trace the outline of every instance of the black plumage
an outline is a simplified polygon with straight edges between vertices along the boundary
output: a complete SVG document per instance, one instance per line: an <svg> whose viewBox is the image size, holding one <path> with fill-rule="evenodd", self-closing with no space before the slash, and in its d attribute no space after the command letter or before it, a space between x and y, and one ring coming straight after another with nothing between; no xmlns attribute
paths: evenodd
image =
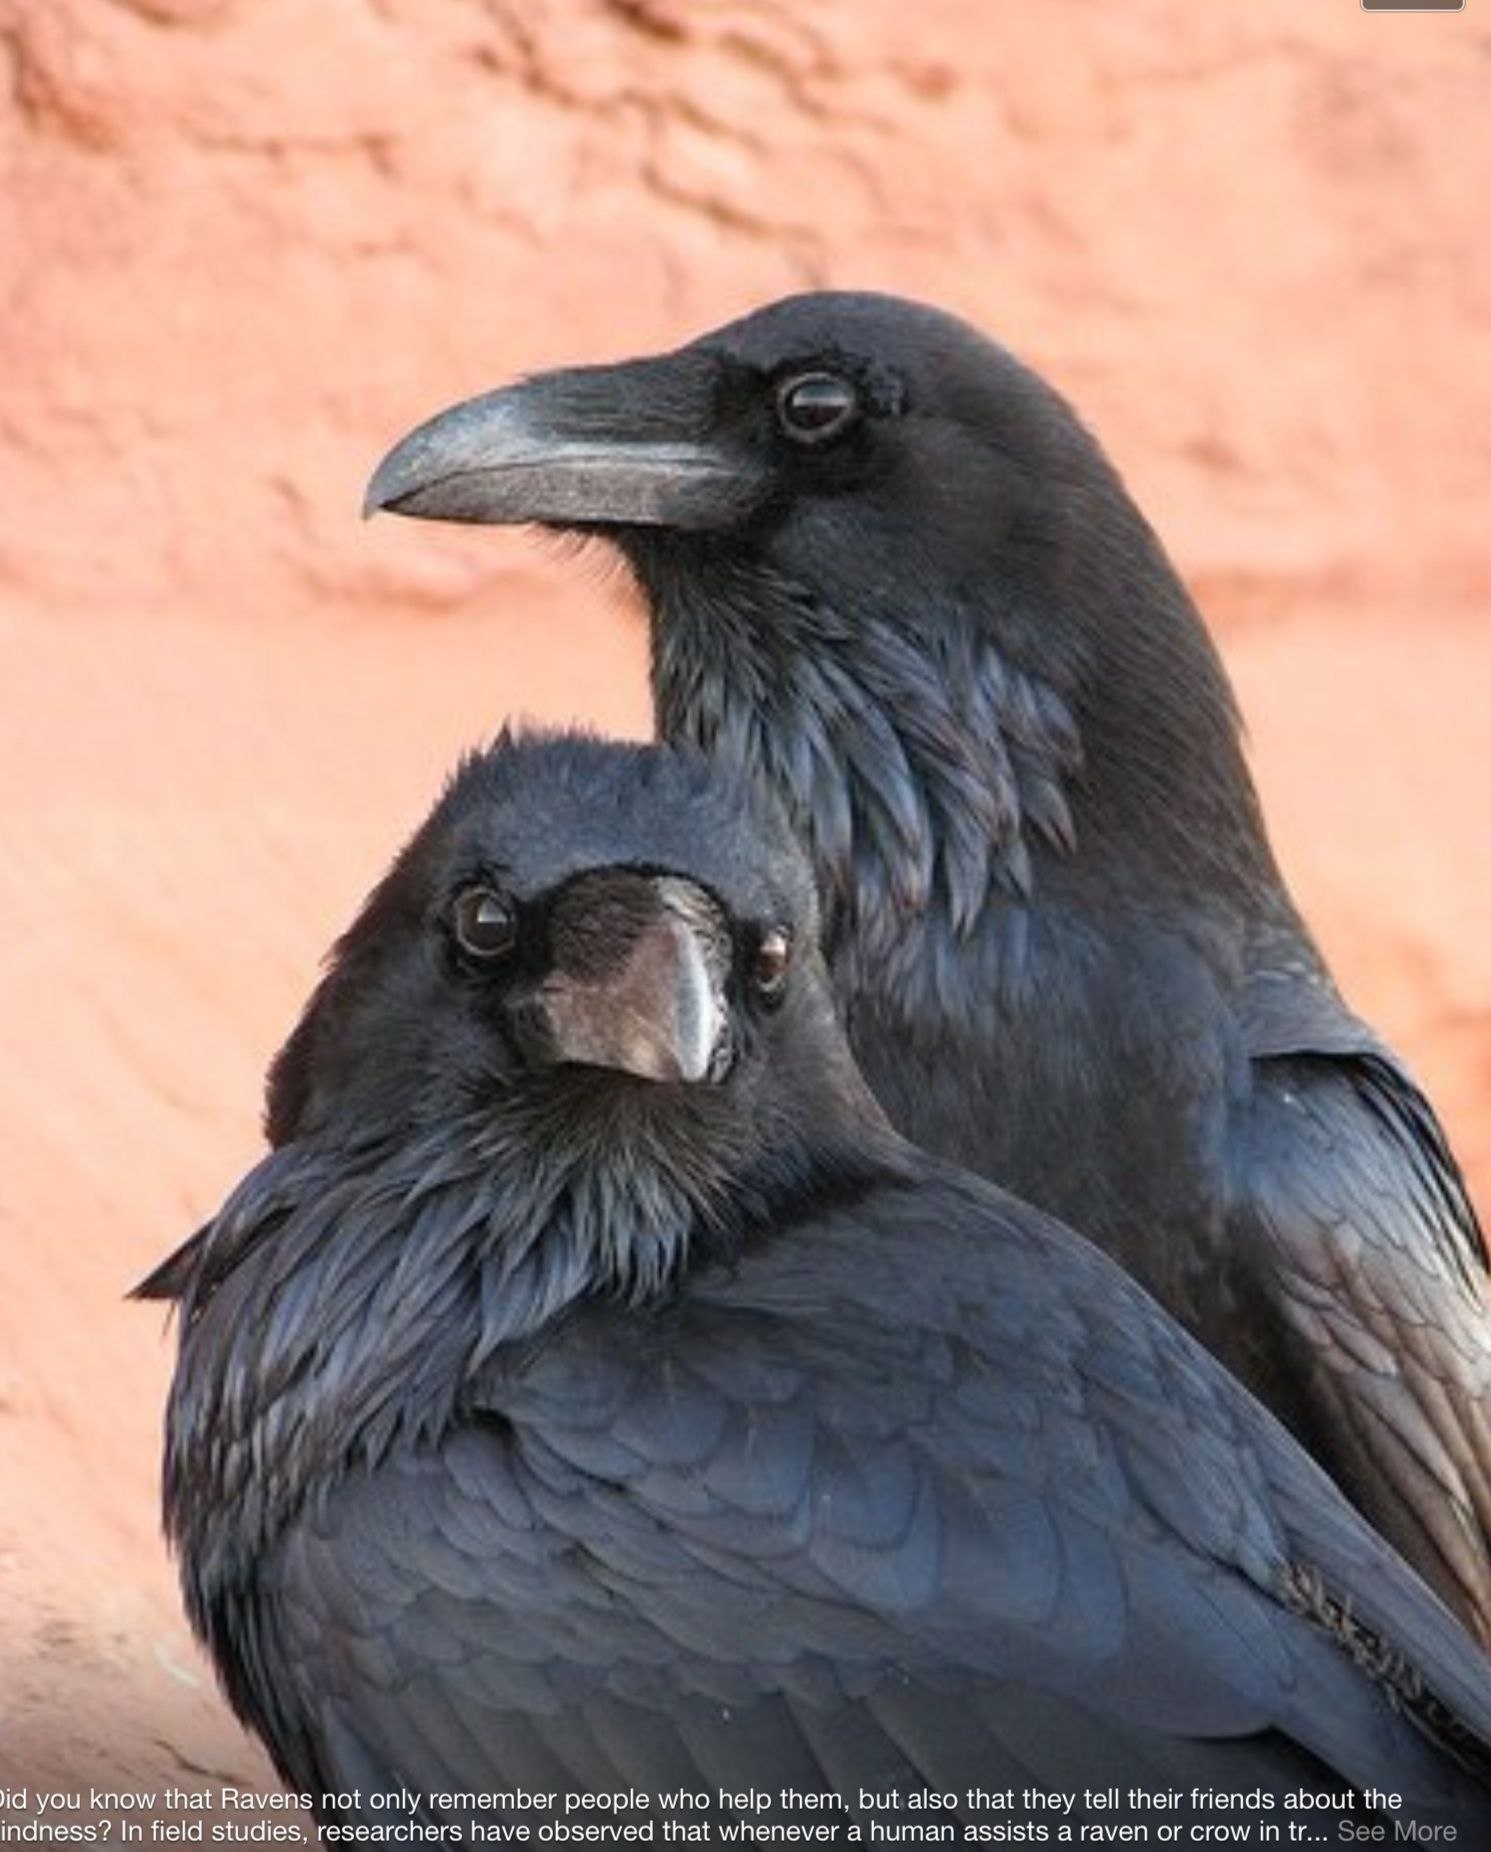
<svg viewBox="0 0 1491 1852"><path fill-rule="evenodd" d="M946 314L886 297L830 294L787 299L664 357L540 376L440 415L396 447L374 477L368 505L439 518L540 522L604 536L630 563L650 609L658 732L763 777L788 803L830 901L833 971L859 1065L900 1130L1062 1216L1111 1252L1284 1418L1378 1525L1485 1638L1491 1637L1491 1344L1484 1247L1459 1171L1432 1110L1396 1057L1344 1004L1274 865L1241 748L1238 717L1222 667L1175 570L1099 448L1058 395L1010 355Z"/></svg>
<svg viewBox="0 0 1491 1852"><path fill-rule="evenodd" d="M780 1789L844 1795L846 1834L862 1795L956 1793L955 1817L986 1823L1030 1813L969 1803L970 1788L1075 1792L1098 1784L1253 1793L1248 1818L1282 1808L1291 1789L1396 1791L1404 1818L1477 1837L1491 1827L1491 1683L1481 1651L1270 1416L1113 1263L1059 1224L903 1143L852 1067L818 950L811 877L786 828L690 758L566 738L500 745L466 765L349 930L270 1079L272 1150L212 1221L141 1289L180 1300L181 1350L168 1410L166 1507L191 1611L236 1704L293 1786L329 1821L409 1819L375 1800L407 1792L426 1826L515 1817L520 1806L441 1799L454 1793L567 1794L704 1790L717 1827L735 1811L718 1793L770 1792L765 1820L793 1818ZM1327 1844L1357 1802L1301 1817Z"/></svg>

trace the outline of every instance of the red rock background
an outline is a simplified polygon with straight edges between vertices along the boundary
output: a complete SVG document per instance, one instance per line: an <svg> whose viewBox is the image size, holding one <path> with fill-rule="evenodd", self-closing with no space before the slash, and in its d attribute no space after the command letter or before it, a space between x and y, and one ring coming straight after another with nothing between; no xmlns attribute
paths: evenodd
<svg viewBox="0 0 1491 1852"><path fill-rule="evenodd" d="M512 535L358 523L360 484L388 440L436 405L529 366L668 344L766 297L813 283L886 287L941 300L990 326L1066 387L1105 437L1204 601L1238 677L1283 858L1357 1002L1411 1053L1441 1104L1484 1199L1491 1198L1491 715L1488 711L1491 457L1490 26L1479 0L1459 15L1365 15L1352 0L999 4L965 0L63 0L0 0L0 1023L0 1784L94 1781L146 1787L203 1770L260 1781L264 1765L224 1712L185 1632L155 1522L154 1452L169 1351L156 1312L120 1303L126 1285L209 1210L255 1154L258 1076L310 981L319 952L419 813L453 753L511 710L644 727L640 627L610 580Z"/></svg>

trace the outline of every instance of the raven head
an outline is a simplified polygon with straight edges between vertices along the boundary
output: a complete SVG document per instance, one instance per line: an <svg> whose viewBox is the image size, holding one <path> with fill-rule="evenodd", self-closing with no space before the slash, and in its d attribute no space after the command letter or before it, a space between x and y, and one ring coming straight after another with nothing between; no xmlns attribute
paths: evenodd
<svg viewBox="0 0 1491 1852"><path fill-rule="evenodd" d="M271 1072L266 1129L275 1145L337 1129L400 1134L518 1112L542 1127L551 1149L609 1128L623 1145L643 1126L709 1135L724 1147L802 1104L786 1097L817 1060L841 1075L845 1060L816 946L818 923L811 873L785 822L755 793L749 797L695 756L571 737L503 737L492 750L471 756L334 950L330 968Z"/></svg>
<svg viewBox="0 0 1491 1852"><path fill-rule="evenodd" d="M844 916L881 982L899 968L912 984L931 968L916 938L929 921L955 940L1027 898L1042 866L1055 879L1081 839L1087 861L1103 860L1112 904L1218 885L1252 856L1258 830L1229 691L1210 643L1175 573L1102 452L1062 399L1009 353L944 312L883 296L829 292L786 299L662 357L542 374L443 412L401 441L375 472L366 505L429 518L548 525L601 536L619 548L644 590L652 622L654 696L660 733L767 777L808 842L837 924Z"/></svg>

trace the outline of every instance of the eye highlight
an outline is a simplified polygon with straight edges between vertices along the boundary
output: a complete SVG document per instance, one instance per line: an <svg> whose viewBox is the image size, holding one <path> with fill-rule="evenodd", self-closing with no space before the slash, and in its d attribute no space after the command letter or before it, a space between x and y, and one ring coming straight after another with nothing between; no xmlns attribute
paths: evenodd
<svg viewBox="0 0 1491 1852"><path fill-rule="evenodd" d="M493 962L506 956L517 945L518 923L515 907L501 892L489 886L477 885L464 890L455 898L451 913L451 925L457 945L466 957L477 962Z"/></svg>
<svg viewBox="0 0 1491 1852"><path fill-rule="evenodd" d="M774 926L763 931L753 954L750 969L751 982L758 996L765 1002L774 1003L784 994L792 958L792 940L787 928Z"/></svg>
<svg viewBox="0 0 1491 1852"><path fill-rule="evenodd" d="M810 371L786 377L776 388L775 409L778 423L785 435L801 445L814 445L827 442L840 435L857 421L861 409L859 396L853 384L839 375L825 371Z"/></svg>

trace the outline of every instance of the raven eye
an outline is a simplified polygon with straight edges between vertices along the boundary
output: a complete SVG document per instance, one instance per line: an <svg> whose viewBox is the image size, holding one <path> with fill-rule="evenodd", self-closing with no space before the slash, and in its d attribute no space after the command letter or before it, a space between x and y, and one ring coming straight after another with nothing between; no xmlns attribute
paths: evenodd
<svg viewBox="0 0 1491 1852"><path fill-rule="evenodd" d="M856 420L859 410L859 398L852 384L838 375L826 372L811 372L787 378L776 390L776 412L779 424L787 436L804 445L823 443L839 435Z"/></svg>
<svg viewBox="0 0 1491 1852"><path fill-rule="evenodd" d="M771 927L762 933L752 960L751 979L758 995L765 1001L774 1002L780 998L785 988L791 961L792 947L790 933L783 927Z"/></svg>
<svg viewBox="0 0 1491 1852"><path fill-rule="evenodd" d="M453 930L460 949L473 960L488 961L499 959L512 950L517 940L518 924L514 908L503 895L490 887L476 886L464 890L455 900L452 916Z"/></svg>

